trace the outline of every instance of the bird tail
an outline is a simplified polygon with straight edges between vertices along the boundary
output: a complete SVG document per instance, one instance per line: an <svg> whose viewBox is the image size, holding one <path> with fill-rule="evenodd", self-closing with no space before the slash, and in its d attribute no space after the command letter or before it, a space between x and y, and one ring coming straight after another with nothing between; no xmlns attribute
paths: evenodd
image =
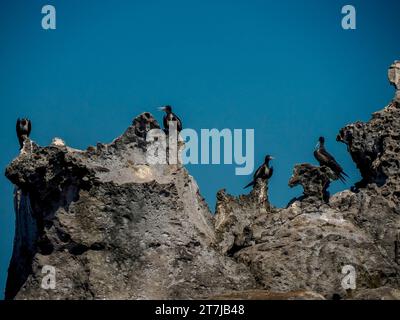
<svg viewBox="0 0 400 320"><path fill-rule="evenodd" d="M243 188L246 189L250 187L250 186L254 186L255 184L255 182L253 181L251 182Z"/></svg>

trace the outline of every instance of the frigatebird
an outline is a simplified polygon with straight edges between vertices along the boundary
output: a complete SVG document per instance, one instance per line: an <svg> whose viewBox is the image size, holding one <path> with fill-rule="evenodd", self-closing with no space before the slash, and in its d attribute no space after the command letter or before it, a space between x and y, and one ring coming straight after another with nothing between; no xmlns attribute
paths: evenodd
<svg viewBox="0 0 400 320"><path fill-rule="evenodd" d="M345 177L349 176L344 172L343 168L339 165L332 155L325 149L325 139L324 137L320 137L314 151L314 156L321 166L328 166L344 184L346 181Z"/></svg>
<svg viewBox="0 0 400 320"><path fill-rule="evenodd" d="M268 155L265 158L264 162L256 171L253 176L253 181L244 187L244 189L255 185L258 179L266 180L271 178L273 174L273 167L269 166L270 161L274 159L272 156Z"/></svg>

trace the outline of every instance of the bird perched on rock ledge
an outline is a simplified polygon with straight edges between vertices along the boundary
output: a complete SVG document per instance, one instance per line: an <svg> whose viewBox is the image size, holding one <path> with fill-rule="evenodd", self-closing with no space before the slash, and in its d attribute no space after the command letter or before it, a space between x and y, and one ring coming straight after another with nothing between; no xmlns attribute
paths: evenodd
<svg viewBox="0 0 400 320"><path fill-rule="evenodd" d="M329 154L325 148L325 139L324 137L320 137L317 145L314 152L314 156L321 166L326 166L330 168L343 183L347 180L344 178L349 176L344 172L342 168L337 162L332 155Z"/></svg>
<svg viewBox="0 0 400 320"><path fill-rule="evenodd" d="M274 159L272 156L268 155L265 158L264 163L258 168L254 174L253 179L253 181L251 182L246 186L243 188L245 189L251 186L255 186L256 183L258 179L261 179L266 180L271 178L273 174L273 167L269 166L270 161Z"/></svg>
<svg viewBox="0 0 400 320"><path fill-rule="evenodd" d="M181 130L182 132L182 123L178 116L172 112L172 107L168 105L159 109L162 111L165 111L166 113L163 118L163 124L165 133L168 134L170 125L172 126L171 122L175 122L176 123L176 127L178 134Z"/></svg>
<svg viewBox="0 0 400 320"><path fill-rule="evenodd" d="M20 119L19 118L17 119L16 128L17 135L19 142L20 146L20 150L23 148L24 142L27 138L29 138L31 131L31 122L30 120L26 118Z"/></svg>

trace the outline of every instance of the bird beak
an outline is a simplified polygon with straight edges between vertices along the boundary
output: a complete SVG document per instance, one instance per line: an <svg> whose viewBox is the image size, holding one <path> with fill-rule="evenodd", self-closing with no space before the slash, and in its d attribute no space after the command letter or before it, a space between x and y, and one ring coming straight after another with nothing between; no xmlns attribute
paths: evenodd
<svg viewBox="0 0 400 320"><path fill-rule="evenodd" d="M275 160L275 157L272 157L271 155L270 160Z"/></svg>
<svg viewBox="0 0 400 320"><path fill-rule="evenodd" d="M158 110L161 111L165 111L165 107L158 107Z"/></svg>

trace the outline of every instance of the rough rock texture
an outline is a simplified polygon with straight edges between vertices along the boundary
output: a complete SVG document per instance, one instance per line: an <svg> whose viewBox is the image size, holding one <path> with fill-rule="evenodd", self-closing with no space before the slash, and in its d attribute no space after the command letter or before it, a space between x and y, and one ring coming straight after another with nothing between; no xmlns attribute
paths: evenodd
<svg viewBox="0 0 400 320"><path fill-rule="evenodd" d="M192 298L221 293L227 290L241 290L255 287L254 280L247 268L215 250L212 245L215 241L212 217L193 179L181 165L144 165L145 150L148 146L145 139L147 130L159 127L150 114L143 114L137 118L123 135L108 145L99 144L85 151L73 150L59 143L43 148L27 142L20 156L11 163L6 172L7 177L17 186L16 209L17 218L15 243L6 290L6 298L29 299L163 299ZM56 270L56 290L41 289L42 268L46 265L54 266Z"/></svg>
<svg viewBox="0 0 400 320"><path fill-rule="evenodd" d="M314 292L308 291L302 291L286 292L278 293L272 292L265 290L245 290L247 291L235 292L229 292L225 294L217 296L210 297L210 299L217 300L326 300L323 296Z"/></svg>
<svg viewBox="0 0 400 320"><path fill-rule="evenodd" d="M394 101L400 104L400 61L395 61L390 67L388 73L388 77L391 84L395 86L396 90Z"/></svg>
<svg viewBox="0 0 400 320"><path fill-rule="evenodd" d="M400 172L399 157L400 147L399 143L400 137L400 107L395 103L391 103L384 109L373 114L372 120L366 123L358 122L351 124L340 130L337 140L346 144L349 152L357 166L363 178L359 186L363 187L367 184L376 184L391 193L395 193L399 188L398 182L400 177Z"/></svg>
<svg viewBox="0 0 400 320"><path fill-rule="evenodd" d="M125 133L110 144L100 144L85 151L70 149L58 138L48 147L40 147L27 139L21 154L6 168L6 175L15 186L16 232L6 291L6 298L29 299L166 299L189 298L230 299L399 299L400 279L400 105L395 98L386 108L373 114L371 121L353 123L340 130L337 140L345 144L363 179L351 189L330 196L326 190L335 177L330 169L309 164L296 165L288 186L303 185L303 196L292 200L286 208L274 208L268 203L268 184L259 180L250 194L234 197L221 190L217 196L216 216L212 217L193 179L181 165L147 165L145 155L156 142L145 142L149 130L159 126L148 112L137 117ZM40 272L45 264L56 267L57 284L55 290L43 290L40 285L44 275ZM342 285L344 265L355 269L355 290ZM389 81L399 89L399 63L395 62L389 71Z"/></svg>
<svg viewBox="0 0 400 320"><path fill-rule="evenodd" d="M219 191L217 195L216 213L215 220L215 225L218 247L221 252L230 256L239 249L252 244L251 240L252 238L250 226L255 219L260 215L270 212L271 208L269 203L267 194L268 190L266 183L259 179L254 188L249 195L243 195L239 197L234 197L230 195L226 194L225 190Z"/></svg>
<svg viewBox="0 0 400 320"><path fill-rule="evenodd" d="M341 272L344 265L351 265L357 270L357 288L374 288L382 286L391 286L397 289L400 284L399 267L394 259L394 251L388 252L385 247L375 239L382 235L377 235L379 229L385 233L387 224L396 217L388 211L384 212L375 211L373 204L367 202L365 209L369 211L369 215L381 220L382 225L378 226L371 222L365 222L366 216L360 204L364 200L361 195L347 191L333 196L327 205L323 202L311 204L297 201L287 208L271 214L265 214L256 219L250 228L255 244L236 252L235 256L238 261L246 263L250 267L258 282L265 289L277 292L284 292L300 290L307 290L317 292L328 298L332 298L336 296L347 297L347 293L340 284L344 276Z"/></svg>
<svg viewBox="0 0 400 320"><path fill-rule="evenodd" d="M346 144L349 152L360 171L363 178L352 190L341 192L330 197L326 192L328 186L333 177L329 169L308 164L297 165L289 182L289 186L302 185L304 190L303 196L291 201L286 209L274 209L249 219L248 205L244 204L244 214L227 215L224 210L216 211L216 220L221 226L226 221L236 221L231 235L225 227L220 235L217 227L217 240L221 237L225 253L233 250L235 259L246 264L254 275L259 286L271 292L291 292L299 290L313 291L329 299L339 298L358 299L392 299L399 298L396 289L400 289L400 126L400 107L395 101L383 110L375 113L370 121L366 123L357 122L340 130L337 140ZM352 265L356 271L356 290L345 289L341 284L345 275L341 272L345 265ZM225 203L220 201L218 206L228 208L237 203L228 196L224 196ZM398 84L398 67L388 73L392 83ZM247 239L240 242L243 247L235 247L239 244L225 239ZM237 233L239 225L243 233Z"/></svg>

